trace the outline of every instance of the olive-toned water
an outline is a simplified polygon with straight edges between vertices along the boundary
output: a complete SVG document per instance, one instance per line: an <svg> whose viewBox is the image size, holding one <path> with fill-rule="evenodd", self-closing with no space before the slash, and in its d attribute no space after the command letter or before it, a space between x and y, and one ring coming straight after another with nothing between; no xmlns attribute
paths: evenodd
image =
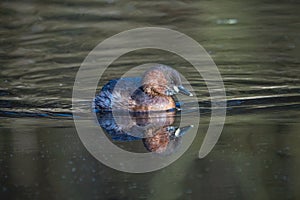
<svg viewBox="0 0 300 200"><path fill-rule="evenodd" d="M0 32L1 40L0 57L0 199L299 199L300 177L299 169L300 165L300 87L299 48L300 42L299 3L295 1L166 1L118 1L114 0L98 1L1 1L0 6L1 23ZM225 85L228 102L227 118L222 134L217 144L209 155L203 159L198 159L198 152L209 124L210 115L209 96L205 83L182 58L167 52L148 49L129 53L121 57L112 64L100 81L99 87L108 80L119 77L127 70L138 65L151 62L167 64L181 72L190 83L199 99L199 104L202 115L197 136L188 151L178 160L162 170L143 174L129 174L110 169L91 156L80 141L73 123L71 106L72 90L77 70L87 55L98 43L111 36L125 30L147 26L166 27L185 33L200 43L212 57L220 70ZM141 144L134 142L131 146L140 148Z"/></svg>

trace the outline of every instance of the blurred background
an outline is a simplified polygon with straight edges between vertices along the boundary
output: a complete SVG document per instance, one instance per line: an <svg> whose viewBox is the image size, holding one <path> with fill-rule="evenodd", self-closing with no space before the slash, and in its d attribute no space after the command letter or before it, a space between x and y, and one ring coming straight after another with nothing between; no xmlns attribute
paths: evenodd
<svg viewBox="0 0 300 200"><path fill-rule="evenodd" d="M300 134L300 71L299 48L300 42L299 1L294 0L286 1L277 0L229 1L214 0L196 1L186 0L158 1L96 0L88 1L80 0L26 1L2 0L0 4L0 57L0 199L187 199L300 199L300 193ZM121 57L111 65L99 83L99 88L108 80L119 77L128 69L144 63L153 62L168 64L182 73L192 85L199 99L201 119L197 136L190 148L180 159L162 170L143 174L129 174L110 169L99 162L88 153L79 139L72 120L71 105L72 89L76 73L86 56L98 43L111 36L125 30L147 26L166 27L185 33L200 43L212 57L220 70L225 84L228 101L228 114L223 132L217 144L211 153L203 159L197 158L210 118L209 94L203 80L187 68L188 63L181 58L170 53L157 50L143 50L126 54Z"/></svg>

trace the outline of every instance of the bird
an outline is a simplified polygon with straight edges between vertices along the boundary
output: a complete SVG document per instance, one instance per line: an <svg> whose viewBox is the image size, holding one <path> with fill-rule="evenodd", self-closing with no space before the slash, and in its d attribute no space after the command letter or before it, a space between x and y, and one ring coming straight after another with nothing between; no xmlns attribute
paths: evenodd
<svg viewBox="0 0 300 200"><path fill-rule="evenodd" d="M193 96L193 94L183 86L179 72L169 66L161 64L157 64L145 71L141 77L125 77L111 80L103 86L99 93L95 97L93 101L93 107L96 111L109 112L115 110L124 110L134 112L168 111L176 108L176 103L174 97L175 94L181 93L188 96Z"/></svg>

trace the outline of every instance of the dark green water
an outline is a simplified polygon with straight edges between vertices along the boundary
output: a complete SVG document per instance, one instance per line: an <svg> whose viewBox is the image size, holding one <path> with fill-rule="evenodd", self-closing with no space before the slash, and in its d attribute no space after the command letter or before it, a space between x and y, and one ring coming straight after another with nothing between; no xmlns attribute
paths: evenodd
<svg viewBox="0 0 300 200"><path fill-rule="evenodd" d="M299 169L300 165L300 83L299 52L300 40L299 3L294 1L159 1L76 1L2 1L0 5L1 24L0 77L0 199L253 199L299 199L300 177ZM120 77L127 69L148 62L156 62L168 64L182 72L192 85L200 101L199 105L203 112L198 133L192 145L182 157L169 166L159 171L143 174L129 174L110 169L99 162L88 153L77 135L71 115L71 105L72 89L76 73L85 57L98 43L115 34L125 30L147 26L154 26L170 28L186 34L198 41L210 54L219 68L223 78L228 100L228 114L221 137L211 153L203 159L197 158L204 134L207 130L210 117L207 104L209 97L205 84L186 67L187 62L167 52L146 50L126 54L112 64L101 81L100 85L113 78Z"/></svg>

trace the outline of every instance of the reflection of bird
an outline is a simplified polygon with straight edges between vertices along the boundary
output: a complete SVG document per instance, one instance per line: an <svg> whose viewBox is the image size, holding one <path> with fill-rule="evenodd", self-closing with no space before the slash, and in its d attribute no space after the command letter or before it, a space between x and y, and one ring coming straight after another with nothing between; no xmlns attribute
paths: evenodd
<svg viewBox="0 0 300 200"><path fill-rule="evenodd" d="M154 136L146 138L143 138L143 141L144 145L148 151L158 153L168 153L170 152L166 152L169 146L170 148L171 146L172 150L176 149L173 147L176 147L180 141L179 137L175 137L174 133L168 128L166 127L162 127L158 130L157 130Z"/></svg>
<svg viewBox="0 0 300 200"><path fill-rule="evenodd" d="M130 113L130 116L123 115L122 113L115 113L113 116L113 112L97 112L97 118L100 125L112 138L113 140L124 141L138 140L142 138L151 136L155 135L156 131L163 127L167 127L173 124L175 119L175 112L156 112L148 113L144 112L140 113Z"/></svg>
<svg viewBox="0 0 300 200"><path fill-rule="evenodd" d="M183 135L190 130L193 126L194 125L190 125L182 128L176 128L172 126L165 127L161 127L160 129L156 131L155 135L154 135L150 137L143 138L143 142L148 151L166 155L173 153L176 148L178 147L181 142L181 136Z"/></svg>
<svg viewBox="0 0 300 200"><path fill-rule="evenodd" d="M181 140L181 136L187 132L192 127L192 125L181 128L177 128L171 125L175 122L175 112L156 112L148 113L144 112L140 113L130 113L130 117L119 116L113 115L112 112L101 112L97 114L98 121L100 125L110 136L114 140L119 141L123 141L142 140L145 146L148 151L157 153L162 154L168 154L172 153L179 145ZM114 118L118 116L118 119Z"/></svg>
<svg viewBox="0 0 300 200"><path fill-rule="evenodd" d="M133 112L161 111L170 110L175 108L175 102L172 96L177 93L180 92L186 95L193 96L191 92L190 92L182 86L181 79L179 73L175 70L170 67L163 65L156 65L144 73L143 77L123 78L112 80L107 83L101 90L99 94L95 97L94 101L94 105L95 109L103 111L120 110L129 110Z"/></svg>

